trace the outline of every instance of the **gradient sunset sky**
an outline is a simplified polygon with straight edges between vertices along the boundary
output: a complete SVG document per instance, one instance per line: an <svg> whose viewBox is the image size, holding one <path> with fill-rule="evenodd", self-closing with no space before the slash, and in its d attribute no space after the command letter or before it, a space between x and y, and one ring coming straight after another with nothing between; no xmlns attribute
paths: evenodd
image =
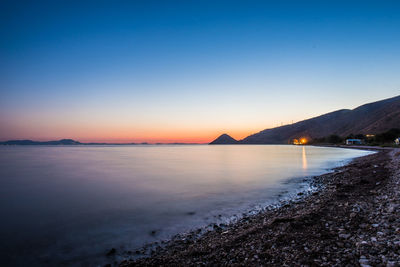
<svg viewBox="0 0 400 267"><path fill-rule="evenodd" d="M359 105L400 94L400 1L164 1L0 1L0 140L19 139L50 140L70 138L84 142L208 142L225 132L238 139L264 129L305 119L342 108L354 108Z"/></svg>

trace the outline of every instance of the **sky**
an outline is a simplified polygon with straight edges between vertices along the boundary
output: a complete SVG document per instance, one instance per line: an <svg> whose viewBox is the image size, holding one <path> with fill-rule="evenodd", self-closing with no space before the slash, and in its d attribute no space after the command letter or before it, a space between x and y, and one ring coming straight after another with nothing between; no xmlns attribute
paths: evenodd
<svg viewBox="0 0 400 267"><path fill-rule="evenodd" d="M238 139L265 129L295 122L339 109L356 107L362 104L400 95L400 1L394 1L215 1L148 1L0 1L0 140L18 139L51 140L70 138L84 142L209 142L222 133L227 133Z"/></svg>

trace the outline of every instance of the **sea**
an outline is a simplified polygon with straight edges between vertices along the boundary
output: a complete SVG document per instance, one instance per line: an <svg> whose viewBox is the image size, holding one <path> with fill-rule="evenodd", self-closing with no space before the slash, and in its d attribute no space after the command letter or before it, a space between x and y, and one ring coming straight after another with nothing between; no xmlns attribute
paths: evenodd
<svg viewBox="0 0 400 267"><path fill-rule="evenodd" d="M249 214L253 214L287 199L295 198L299 192L310 190L311 177L329 172L334 168L348 163L352 159L372 153L368 151L328 147L281 145L105 145L101 146L78 145L74 146L0 146L0 262L2 266L98 266L137 256L135 252L147 244L165 241L178 234L182 234L199 229L205 231L215 224L229 223ZM113 247L116 253L106 256Z"/></svg>

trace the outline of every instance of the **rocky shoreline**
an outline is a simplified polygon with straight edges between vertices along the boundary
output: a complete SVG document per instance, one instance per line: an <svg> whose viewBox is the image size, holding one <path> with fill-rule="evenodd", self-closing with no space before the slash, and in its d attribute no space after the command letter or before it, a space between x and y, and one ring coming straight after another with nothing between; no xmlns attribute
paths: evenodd
<svg viewBox="0 0 400 267"><path fill-rule="evenodd" d="M375 154L356 159L346 166L336 169L335 172L315 177L312 183L322 189L298 201L294 201L276 209L268 210L256 215L244 218L238 222L227 226L215 226L214 230L199 237L193 233L185 237L174 239L166 245L155 249L150 257L122 261L119 266L152 266L156 265L173 266L200 265L218 265L321 266L400 266L400 203L400 149L387 149Z"/></svg>

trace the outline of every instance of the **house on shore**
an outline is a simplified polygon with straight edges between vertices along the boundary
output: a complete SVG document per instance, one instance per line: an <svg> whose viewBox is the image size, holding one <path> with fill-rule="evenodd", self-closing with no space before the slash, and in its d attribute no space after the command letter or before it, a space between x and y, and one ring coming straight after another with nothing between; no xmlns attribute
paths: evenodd
<svg viewBox="0 0 400 267"><path fill-rule="evenodd" d="M346 139L346 145L360 145L364 144L364 141L361 139Z"/></svg>
<svg viewBox="0 0 400 267"><path fill-rule="evenodd" d="M400 145L400 137L399 137L395 139L395 143L396 145Z"/></svg>

